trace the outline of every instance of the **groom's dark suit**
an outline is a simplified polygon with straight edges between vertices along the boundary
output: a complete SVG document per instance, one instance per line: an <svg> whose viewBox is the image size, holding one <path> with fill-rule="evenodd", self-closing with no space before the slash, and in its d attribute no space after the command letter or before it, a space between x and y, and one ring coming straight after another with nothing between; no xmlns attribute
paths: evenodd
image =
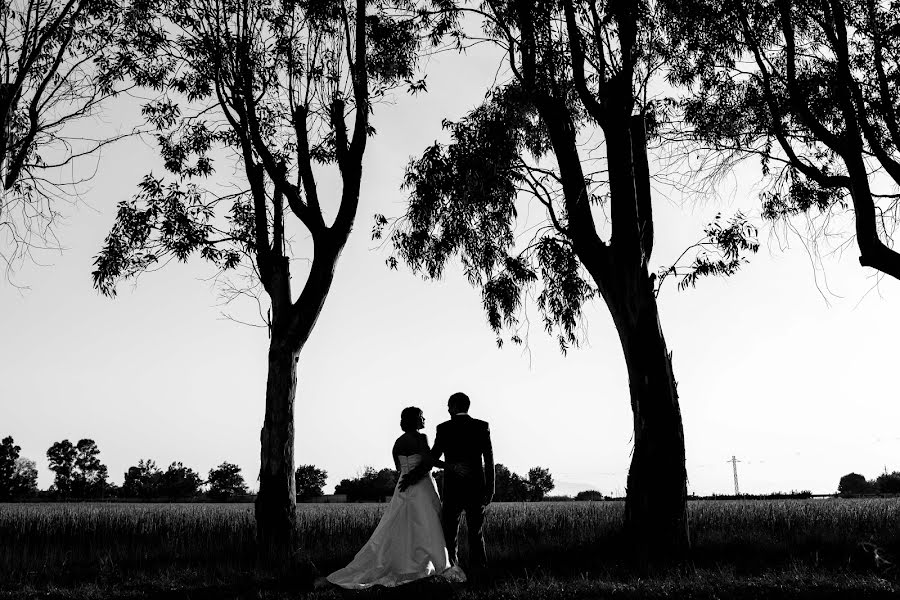
<svg viewBox="0 0 900 600"><path fill-rule="evenodd" d="M495 479L492 445L488 423L471 417L466 414L455 414L450 420L438 425L432 453L433 459L440 459L443 453L445 462L451 465L464 465L466 473L462 475L445 468L444 475L442 505L442 521L448 552L453 563L457 565L457 537L461 513L465 510L468 534L470 564L477 567L486 567L486 559L482 529L486 504L490 503L494 493Z"/></svg>

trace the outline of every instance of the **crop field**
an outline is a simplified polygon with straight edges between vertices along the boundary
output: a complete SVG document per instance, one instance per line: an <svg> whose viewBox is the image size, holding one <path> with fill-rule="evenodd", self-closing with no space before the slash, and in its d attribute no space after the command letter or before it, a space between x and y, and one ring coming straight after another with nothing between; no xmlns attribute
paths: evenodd
<svg viewBox="0 0 900 600"><path fill-rule="evenodd" d="M254 569L254 527L252 504L185 504L47 503L43 504L0 504L0 578L7 586L41 582L99 581L106 577L159 578L190 572L197 581L228 581ZM863 499L694 501L689 503L693 557L699 568L726 567L749 573L768 568L788 568L799 563L811 568L842 569L849 572L873 568L872 558L860 549L863 542L873 543L889 556L900 554L900 499ZM622 555L621 527L624 504L620 502L570 502L562 503L499 503L490 506L485 527L489 559L496 569L583 572L615 565ZM320 572L327 572L346 563L374 530L385 504L302 504L297 508L300 549L295 559L313 563Z"/></svg>

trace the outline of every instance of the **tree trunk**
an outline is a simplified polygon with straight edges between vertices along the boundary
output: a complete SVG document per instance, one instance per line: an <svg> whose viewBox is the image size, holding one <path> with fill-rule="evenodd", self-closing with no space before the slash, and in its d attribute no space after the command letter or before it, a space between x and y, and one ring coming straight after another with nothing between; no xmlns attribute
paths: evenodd
<svg viewBox="0 0 900 600"><path fill-rule="evenodd" d="M619 297L610 305L623 348L628 372L634 423L634 448L627 481L625 516L625 533L639 562L646 565L685 559L690 545L688 533L685 451L683 427L671 358L661 329L652 279L644 268L636 274L637 280L610 290Z"/></svg>
<svg viewBox="0 0 900 600"><path fill-rule="evenodd" d="M294 404L297 385L296 365L299 355L299 349L290 348L284 340L273 332L268 355L268 370L265 417L261 433L261 463L259 477L259 489L255 504L255 511L257 526L258 555L262 567L276 567L280 564L286 564L294 550L296 514L296 498L293 468L294 462Z"/></svg>
<svg viewBox="0 0 900 600"><path fill-rule="evenodd" d="M294 469L294 408L297 385L297 364L299 356L315 325L331 286L337 261L346 239L345 234L333 240L317 242L310 274L296 303L291 302L289 260L283 256L273 260L266 281L266 288L272 302L271 339L269 348L265 416L261 434L259 489L255 505L257 529L257 557L260 568L276 570L291 569L292 575L302 578L309 573L302 573L295 532L296 518L296 487Z"/></svg>

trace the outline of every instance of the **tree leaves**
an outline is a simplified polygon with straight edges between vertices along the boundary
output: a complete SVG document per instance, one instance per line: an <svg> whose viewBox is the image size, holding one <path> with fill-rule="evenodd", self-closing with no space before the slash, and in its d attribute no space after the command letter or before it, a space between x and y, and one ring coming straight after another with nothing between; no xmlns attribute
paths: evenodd
<svg viewBox="0 0 900 600"><path fill-rule="evenodd" d="M0 232L3 238L0 248L0 263L10 270L30 255L30 250L60 246L53 232L60 215L59 202L73 202L91 175L81 162L83 158L95 156L102 147L129 135L82 127L85 121L96 115L105 101L128 87L114 57L116 44L122 37L124 28L120 13L125 3L117 0L68 1L52 0L40 2L14 0L0 2L0 163Z"/></svg>
<svg viewBox="0 0 900 600"><path fill-rule="evenodd" d="M233 225L230 232L218 232L223 236L217 240L212 237L218 230L213 223L217 199L208 201L205 194L194 184L165 183L151 174L143 178L135 199L119 202L115 223L94 263L95 269L92 274L95 287L108 296L116 296L115 286L119 280L135 277L165 256L171 256L183 262L195 251L200 251L201 256L223 269L235 268L240 261L240 250L246 250L252 243L251 229L253 222L252 206L245 200L236 196L226 219Z"/></svg>
<svg viewBox="0 0 900 600"><path fill-rule="evenodd" d="M819 213L823 213L836 204L846 208L844 198L847 192L841 188L823 188L815 182L805 178L793 169L789 169L786 176L778 181L773 189L761 193L760 197L762 201L762 217L766 220L774 222L816 209Z"/></svg>
<svg viewBox="0 0 900 600"><path fill-rule="evenodd" d="M557 337L561 352L565 353L570 345L577 345L575 329L581 317L581 309L584 303L594 295L594 288L582 277L580 263L571 246L566 240L548 236L539 241L537 256L544 286L537 300L539 308L544 316L544 324L547 332L552 333L555 327L559 327L560 331Z"/></svg>
<svg viewBox="0 0 900 600"><path fill-rule="evenodd" d="M739 211L723 225L721 214L717 214L714 221L704 229L705 238L695 245L700 250L687 268L679 268L677 264L660 272L660 287L667 274L681 274L682 278L677 285L680 290L695 286L700 278L714 276L728 277L734 275L742 265L750 261L745 257L749 253L757 253L759 246L756 227L749 223L743 213Z"/></svg>
<svg viewBox="0 0 900 600"><path fill-rule="evenodd" d="M662 1L660 5L665 14L673 82L692 87L682 106L691 137L725 158L723 165L733 166L735 159L758 155L771 187L761 194L763 218L774 222L810 212L830 213L835 206L846 210L851 199L857 223L853 229L860 252L860 263L900 278L900 256L892 248L889 220L895 222L896 184L900 183L900 128L896 109L900 100L900 46L894 33L900 29L900 14L886 3L860 0L719 2L715 0ZM698 263L700 271L724 270L723 263ZM829 235L827 218L822 230L810 225L810 236Z"/></svg>
<svg viewBox="0 0 900 600"><path fill-rule="evenodd" d="M531 243L523 248L516 243L517 208L522 182L529 172L529 162L541 158L549 149L547 134L533 108L525 100L521 89L512 84L488 93L484 103L457 122L444 121L444 127L451 133L451 142L446 145L435 143L408 165L403 188L410 190L408 208L391 238L394 248L407 265L429 278L440 278L448 261L458 255L470 284L481 289L482 301L488 324L498 336L498 345L502 345L501 330L512 329L511 341L522 342L516 331L526 294L539 281L543 288L536 300L548 332L558 328L561 351L578 342L575 333L583 304L594 292L581 274L581 266L568 241L558 236L554 228L541 228ZM373 227L373 238L382 236L387 219L378 214Z"/></svg>

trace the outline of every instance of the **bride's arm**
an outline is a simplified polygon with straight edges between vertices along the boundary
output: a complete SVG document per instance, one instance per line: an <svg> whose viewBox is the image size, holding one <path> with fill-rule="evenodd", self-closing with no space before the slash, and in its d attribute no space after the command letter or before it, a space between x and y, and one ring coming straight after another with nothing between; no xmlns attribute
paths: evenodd
<svg viewBox="0 0 900 600"><path fill-rule="evenodd" d="M393 461L395 466L395 470L399 473L401 469L399 461L399 455L398 448L399 440L397 440L394 445L392 449L392 453Z"/></svg>

